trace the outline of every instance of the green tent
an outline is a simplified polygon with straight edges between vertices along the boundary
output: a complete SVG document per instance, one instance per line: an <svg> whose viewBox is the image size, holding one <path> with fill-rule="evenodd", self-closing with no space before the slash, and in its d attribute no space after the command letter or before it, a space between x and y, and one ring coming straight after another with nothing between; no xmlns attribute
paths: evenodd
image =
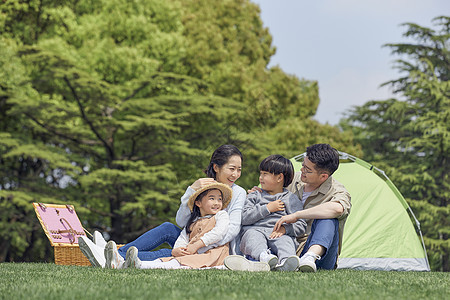
<svg viewBox="0 0 450 300"><path fill-rule="evenodd" d="M341 160L340 165L333 177L344 185L351 195L352 208L344 229L342 251L337 265L341 269L346 268L364 270L430 271L429 265L420 229L420 225L406 201L398 190L383 171L362 160L343 152L339 152ZM306 152L291 159L296 171L300 171L302 161ZM417 234L412 221L416 222Z"/></svg>

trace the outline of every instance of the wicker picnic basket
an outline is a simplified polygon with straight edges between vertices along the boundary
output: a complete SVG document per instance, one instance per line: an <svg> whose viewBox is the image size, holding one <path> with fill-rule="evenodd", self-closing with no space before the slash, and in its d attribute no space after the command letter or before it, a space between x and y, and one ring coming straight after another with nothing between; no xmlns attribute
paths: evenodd
<svg viewBox="0 0 450 300"><path fill-rule="evenodd" d="M37 203L33 203L37 216L45 233L49 239L51 244L54 248L55 264L62 265L68 265L89 266L91 265L87 258L83 254L79 248L78 241L78 236L86 236L85 231L72 205L61 205Z"/></svg>
<svg viewBox="0 0 450 300"><path fill-rule="evenodd" d="M54 245L54 250L55 264L62 265L70 265L87 266L91 266L91 264L88 260L83 254L78 245Z"/></svg>

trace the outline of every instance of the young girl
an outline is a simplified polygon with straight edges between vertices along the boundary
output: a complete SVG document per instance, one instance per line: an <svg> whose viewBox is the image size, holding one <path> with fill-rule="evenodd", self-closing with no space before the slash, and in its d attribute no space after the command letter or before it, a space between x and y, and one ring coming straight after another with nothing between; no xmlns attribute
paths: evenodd
<svg viewBox="0 0 450 300"><path fill-rule="evenodd" d="M176 241L172 253L172 257L168 257L157 259L153 261L141 261L138 257L138 249L133 246L129 248L126 254L126 259L123 268L130 268L151 269L160 268L169 269L213 267L223 265L224 260L229 254L229 248L228 243L211 249L205 248L221 240L226 234L228 230L229 220L228 213L222 209L226 208L231 199L232 193L231 188L227 185L219 183L212 183L197 190L194 194L189 197L188 206L191 211L191 215L185 227Z"/></svg>

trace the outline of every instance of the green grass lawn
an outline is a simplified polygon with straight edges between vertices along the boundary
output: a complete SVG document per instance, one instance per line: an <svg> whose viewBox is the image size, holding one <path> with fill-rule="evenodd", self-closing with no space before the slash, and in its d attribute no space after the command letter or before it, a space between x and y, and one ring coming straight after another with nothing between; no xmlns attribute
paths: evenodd
<svg viewBox="0 0 450 300"><path fill-rule="evenodd" d="M0 299L171 299L269 299L273 300L286 299L433 299L449 299L450 291L450 273L432 272L393 272L340 270L334 271L320 271L316 273L284 273L270 272L262 273L236 272L221 270L108 270L90 267L62 266L46 263L0 263Z"/></svg>

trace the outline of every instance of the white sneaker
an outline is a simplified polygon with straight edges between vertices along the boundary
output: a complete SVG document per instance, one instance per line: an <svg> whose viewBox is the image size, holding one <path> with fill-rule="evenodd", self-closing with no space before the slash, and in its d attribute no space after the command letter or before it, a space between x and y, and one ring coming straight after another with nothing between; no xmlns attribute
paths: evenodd
<svg viewBox="0 0 450 300"><path fill-rule="evenodd" d="M304 272L316 272L317 270L316 264L315 262L318 258L320 261L321 257L320 256L311 252L307 252L300 258L300 262L299 271Z"/></svg>
<svg viewBox="0 0 450 300"><path fill-rule="evenodd" d="M104 249L96 245L88 238L84 236L80 236L79 238L78 236L78 244L81 251L86 257L89 261L93 267L99 267L103 268L105 265L106 260L104 254Z"/></svg>
<svg viewBox="0 0 450 300"><path fill-rule="evenodd" d="M294 272L298 270L300 264L300 260L298 256L294 255L287 258L279 265L275 267L275 270L278 271L290 272Z"/></svg>
<svg viewBox="0 0 450 300"><path fill-rule="evenodd" d="M247 260L245 257L238 255L230 255L225 258L224 263L224 264L228 269L236 271L251 271L255 272L260 271L270 271L270 267L268 263L264 262L252 261Z"/></svg>
<svg viewBox="0 0 450 300"><path fill-rule="evenodd" d="M271 253L269 249L268 250L261 253L259 257L259 258L261 262L265 262L269 264L271 270L274 269L278 262L278 257Z"/></svg>
<svg viewBox="0 0 450 300"><path fill-rule="evenodd" d="M94 231L93 240L94 243L98 246L105 248L105 247L107 243L105 239L104 239L102 234L98 231Z"/></svg>
<svg viewBox="0 0 450 300"><path fill-rule="evenodd" d="M115 242L113 241L109 241L104 249L104 255L106 259L105 266L105 268L118 269L122 268L124 261L123 257L118 253L117 246Z"/></svg>
<svg viewBox="0 0 450 300"><path fill-rule="evenodd" d="M138 250L136 247L132 246L127 250L126 257L125 261L122 268L135 268L139 269L140 268L142 263L140 259L138 257Z"/></svg>

